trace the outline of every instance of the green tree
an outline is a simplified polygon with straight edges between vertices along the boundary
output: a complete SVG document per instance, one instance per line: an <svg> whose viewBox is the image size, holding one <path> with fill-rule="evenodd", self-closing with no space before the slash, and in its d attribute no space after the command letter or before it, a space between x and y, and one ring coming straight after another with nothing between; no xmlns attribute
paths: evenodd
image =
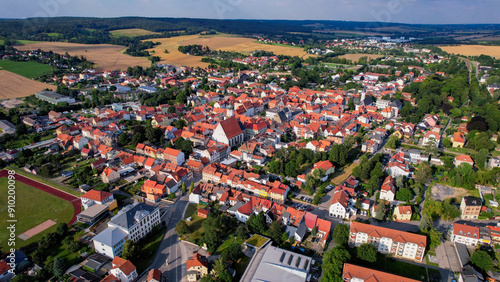
<svg viewBox="0 0 500 282"><path fill-rule="evenodd" d="M135 242L129 239L127 240L126 240L123 246L122 257L124 259L129 260L133 258L137 257L137 256L139 252L139 248Z"/></svg>
<svg viewBox="0 0 500 282"><path fill-rule="evenodd" d="M123 147L124 146L126 146L130 141L130 139L127 133L124 133L120 134L118 141L118 144Z"/></svg>
<svg viewBox="0 0 500 282"><path fill-rule="evenodd" d="M396 149L399 145L399 138L395 135L391 135L388 140L386 144L387 147L389 148Z"/></svg>
<svg viewBox="0 0 500 282"><path fill-rule="evenodd" d="M222 256L224 259L225 260L236 261L242 252L241 249L241 245L235 242L233 242L225 249L224 250Z"/></svg>
<svg viewBox="0 0 500 282"><path fill-rule="evenodd" d="M487 149L483 148L481 148L476 155L475 160L476 165L480 168L484 168L488 158L489 152Z"/></svg>
<svg viewBox="0 0 500 282"><path fill-rule="evenodd" d="M252 233L264 234L267 228L266 224L266 220L264 214L260 213L256 216L252 213L247 221L247 226Z"/></svg>
<svg viewBox="0 0 500 282"><path fill-rule="evenodd" d="M190 185L190 188L189 193L192 193L194 189L194 181L192 181Z"/></svg>
<svg viewBox="0 0 500 282"><path fill-rule="evenodd" d="M443 142L443 146L446 148L451 148L452 146L452 142L450 138L444 138L442 142Z"/></svg>
<svg viewBox="0 0 500 282"><path fill-rule="evenodd" d="M272 240L278 244L282 243L281 242L282 233L282 229L281 224L277 221L273 221L270 226L269 230L268 231L268 235Z"/></svg>
<svg viewBox="0 0 500 282"><path fill-rule="evenodd" d="M20 136L25 135L27 132L27 128L25 124L23 123L21 123L17 125L15 129L15 135Z"/></svg>
<svg viewBox="0 0 500 282"><path fill-rule="evenodd" d="M214 275L216 279L216 281L221 282L231 282L232 280L232 278L228 271L228 268L226 264L222 258L220 258L215 261L215 262L213 270L214 271Z"/></svg>
<svg viewBox="0 0 500 282"><path fill-rule="evenodd" d="M145 138L143 133L138 133L134 134L132 138L132 143L130 144L134 147L136 147L138 143L141 143L145 141Z"/></svg>
<svg viewBox="0 0 500 282"><path fill-rule="evenodd" d="M368 243L363 243L365 244L361 244L357 249L357 256L358 258L372 263L376 261L377 252L377 248L372 244Z"/></svg>
<svg viewBox="0 0 500 282"><path fill-rule="evenodd" d="M423 213L425 215L427 215L432 218L437 218L437 217L442 215L443 211L443 207L441 202L429 199L430 200L426 200L424 204Z"/></svg>
<svg viewBox="0 0 500 282"><path fill-rule="evenodd" d="M68 250L73 253L75 253L79 250L81 249L81 245L78 241L72 240L71 240L68 245Z"/></svg>
<svg viewBox="0 0 500 282"><path fill-rule="evenodd" d="M312 236L316 236L317 234L317 230L316 226L313 226L312 231L311 229L311 234Z"/></svg>
<svg viewBox="0 0 500 282"><path fill-rule="evenodd" d="M430 229L432 226L432 218L429 216L424 214L420 222L419 228L421 231L425 231Z"/></svg>
<svg viewBox="0 0 500 282"><path fill-rule="evenodd" d="M430 166L426 163L422 163L418 169L415 173L415 175L417 182L423 185L424 184L430 179L432 178L432 170Z"/></svg>
<svg viewBox="0 0 500 282"><path fill-rule="evenodd" d="M56 233L60 236L61 236L65 235L68 230L68 228L67 224L63 223L59 223L57 226Z"/></svg>
<svg viewBox="0 0 500 282"><path fill-rule="evenodd" d="M53 267L53 271L54 275L58 277L62 277L64 274L67 268L63 260L62 260L58 257L57 256L54 260Z"/></svg>
<svg viewBox="0 0 500 282"><path fill-rule="evenodd" d="M248 236L248 230L245 224L239 224L236 230L236 235L239 237L243 239L246 239Z"/></svg>
<svg viewBox="0 0 500 282"><path fill-rule="evenodd" d="M296 177L297 175L297 166L295 162L293 161L289 161L285 166L285 175L291 177Z"/></svg>
<svg viewBox="0 0 500 282"><path fill-rule="evenodd" d="M187 189L186 184L184 181L182 184L182 193L185 194Z"/></svg>
<svg viewBox="0 0 500 282"><path fill-rule="evenodd" d="M177 224L176 227L176 231L179 235L183 235L190 232L189 228L187 224L184 220L180 220Z"/></svg>
<svg viewBox="0 0 500 282"><path fill-rule="evenodd" d="M410 189L406 188L401 188L403 189L399 189L396 193L396 199L400 201L403 201L408 202L412 200L413 196L413 195Z"/></svg>
<svg viewBox="0 0 500 282"><path fill-rule="evenodd" d="M340 276L341 278L342 270L343 266L345 262L349 261L350 255L348 251L344 248L340 246L335 247L324 252L322 269L324 273L322 280L323 282L337 281Z"/></svg>
<svg viewBox="0 0 500 282"><path fill-rule="evenodd" d="M375 218L378 220L383 220L385 218L386 214L386 207L385 200L381 200L379 204L377 206Z"/></svg>
<svg viewBox="0 0 500 282"><path fill-rule="evenodd" d="M486 252L482 250L477 250L471 257L471 262L476 266L481 269L485 272L490 271L493 266L494 265L493 260L490 255Z"/></svg>

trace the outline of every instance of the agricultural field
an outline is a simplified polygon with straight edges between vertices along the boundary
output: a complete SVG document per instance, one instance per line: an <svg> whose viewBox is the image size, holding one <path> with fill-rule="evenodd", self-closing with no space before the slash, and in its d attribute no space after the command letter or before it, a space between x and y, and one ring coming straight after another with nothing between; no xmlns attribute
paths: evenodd
<svg viewBox="0 0 500 282"><path fill-rule="evenodd" d="M16 205L15 214L18 221L16 225L16 235L19 235L48 220L52 220L58 223L66 223L70 221L73 216L74 210L72 204L67 201L35 188L16 180ZM0 191L2 196L0 198L0 213L3 219L8 218L7 213L7 196L8 178L3 176L0 180ZM39 240L46 232L54 232L58 225L53 226L25 241L16 237L16 248L22 247ZM5 231L8 224L4 219L0 225L2 232L0 232L0 245L4 251L8 249L7 240L9 233Z"/></svg>
<svg viewBox="0 0 500 282"><path fill-rule="evenodd" d="M109 44L82 44L59 42L37 42L35 43L28 43L21 46L15 46L20 50L32 50L41 49L45 51L52 51L56 53L63 54L67 53L72 56L83 56L87 58L87 60L94 62L97 70L117 70L115 69L124 70L128 68L126 67L139 65L145 67L150 66L150 61L144 57L133 57L122 53L124 46L113 45Z"/></svg>
<svg viewBox="0 0 500 282"><path fill-rule="evenodd" d="M364 57L368 57L368 61L374 59L376 59L384 56L380 55L372 54L364 54L360 53L358 54L345 54L338 57L341 58L345 58L352 61L354 63L358 62L360 58Z"/></svg>
<svg viewBox="0 0 500 282"><path fill-rule="evenodd" d="M162 38L154 39L155 42L159 42L162 43L149 51L155 50L154 55L160 57L164 63L180 66L201 67L207 67L208 63L201 62L202 57L186 55L178 51L179 46L193 45L196 44L207 46L212 50L235 51L248 54L256 50L262 50L274 52L276 54L280 54L294 56L313 56L307 54L302 48L279 46L275 45L258 43L256 39L239 37L222 34L204 36L202 35L189 35L167 38ZM168 49L168 53L163 52Z"/></svg>
<svg viewBox="0 0 500 282"><path fill-rule="evenodd" d="M39 91L43 90L47 88L54 90L56 90L55 86L48 84L29 79L20 75L4 70L0 70L0 99L5 99L25 97L34 94Z"/></svg>
<svg viewBox="0 0 500 282"><path fill-rule="evenodd" d="M119 37L123 36L130 37L142 36L147 35L159 34L161 33L149 31L144 29L137 28L133 28L131 29L124 29L114 30L108 31L111 33L113 37Z"/></svg>
<svg viewBox="0 0 500 282"><path fill-rule="evenodd" d="M494 46L474 45L460 45L456 46L441 46L440 48L445 51L449 53L458 54L456 55L473 56L478 56L482 54L491 56L496 58L500 58L500 46Z"/></svg>
<svg viewBox="0 0 500 282"><path fill-rule="evenodd" d="M21 62L6 60L0 60L0 70L10 71L11 72L23 76L27 78L37 78L43 75L49 74L52 72L52 68L48 65L43 64L35 62Z"/></svg>

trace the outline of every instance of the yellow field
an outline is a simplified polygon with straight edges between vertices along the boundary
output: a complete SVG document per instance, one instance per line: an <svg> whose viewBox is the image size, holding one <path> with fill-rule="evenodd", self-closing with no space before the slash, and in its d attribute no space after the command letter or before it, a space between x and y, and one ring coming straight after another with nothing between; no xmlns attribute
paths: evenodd
<svg viewBox="0 0 500 282"><path fill-rule="evenodd" d="M122 53L124 46L113 45L109 44L82 44L59 42L37 42L21 45L23 46L15 46L20 50L32 50L41 49L45 51L52 51L56 53L63 54L67 53L72 56L83 56L96 64L96 69L101 70L125 70L130 66L134 66L139 65L145 67L150 66L150 61L144 57L133 57Z"/></svg>
<svg viewBox="0 0 500 282"><path fill-rule="evenodd" d="M134 28L130 29L125 29L113 30L109 32L115 37L125 36L130 37L134 37L139 36L157 34L161 34L158 32L154 32L142 29L137 28Z"/></svg>
<svg viewBox="0 0 500 282"><path fill-rule="evenodd" d="M482 54L491 56L496 58L500 58L500 46L495 46L473 45L460 45L458 46L441 46L440 48L445 51L449 53L450 53L468 56L478 56Z"/></svg>
<svg viewBox="0 0 500 282"><path fill-rule="evenodd" d="M345 54L338 57L341 58L345 58L352 61L354 63L356 63L362 57L368 57L368 60L376 59L384 56L380 55L372 54Z"/></svg>
<svg viewBox="0 0 500 282"><path fill-rule="evenodd" d="M280 46L258 43L256 39L231 36L222 34L224 35L207 36L197 35L190 35L175 37L154 39L154 42L160 42L161 44L148 51L155 50L154 56L160 56L163 62L177 66L202 67L208 66L208 64L201 62L201 57L187 55L178 51L179 46L193 45L196 44L207 46L213 50L233 51L248 54L256 50L262 50L274 52L276 54L305 57L310 56L301 48ZM163 53L166 48L169 53Z"/></svg>
<svg viewBox="0 0 500 282"><path fill-rule="evenodd" d="M353 170L358 164L356 163L352 163L351 165L347 167L337 175L331 180L331 183L335 185L338 185L344 181L351 175Z"/></svg>
<svg viewBox="0 0 500 282"><path fill-rule="evenodd" d="M55 86L32 80L5 70L0 70L0 99L5 99L25 97L47 88L54 90L57 88Z"/></svg>

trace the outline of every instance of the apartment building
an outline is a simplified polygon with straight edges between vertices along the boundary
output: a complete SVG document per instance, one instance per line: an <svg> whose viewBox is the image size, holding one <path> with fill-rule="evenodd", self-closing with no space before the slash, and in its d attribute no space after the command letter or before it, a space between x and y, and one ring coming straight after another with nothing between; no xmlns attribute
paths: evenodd
<svg viewBox="0 0 500 282"><path fill-rule="evenodd" d="M426 236L421 235L377 226L356 222L351 222L349 244L351 245L358 246L364 243L370 243L376 246L379 252L386 254L391 254L395 257L421 262L424 256L426 245Z"/></svg>
<svg viewBox="0 0 500 282"><path fill-rule="evenodd" d="M463 197L460 207L461 213L461 218L464 219L477 219L481 211L482 203L481 199L467 196L468 197Z"/></svg>

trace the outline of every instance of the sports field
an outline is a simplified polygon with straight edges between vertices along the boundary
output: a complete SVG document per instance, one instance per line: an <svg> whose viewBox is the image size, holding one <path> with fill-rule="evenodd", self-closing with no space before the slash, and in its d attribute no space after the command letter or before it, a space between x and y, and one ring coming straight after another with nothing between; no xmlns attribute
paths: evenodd
<svg viewBox="0 0 500 282"><path fill-rule="evenodd" d="M43 75L49 74L52 72L52 68L48 65L43 64L35 62L22 62L6 60L0 60L0 70L5 70L23 76L27 78L37 78Z"/></svg>
<svg viewBox="0 0 500 282"><path fill-rule="evenodd" d="M28 185L17 180L15 184L15 218L17 221L16 226L16 248L22 247L38 240L47 232L54 232L58 225L54 225L42 232L37 234L25 241L17 238L19 235L48 220L52 220L58 223L68 223L73 218L74 208L70 202ZM8 177L0 177L0 215L3 220L0 223L0 244L3 250L8 250L8 240L9 234L6 229L9 223L5 220L9 218L7 209L8 197ZM16 179L21 176L16 175Z"/></svg>

